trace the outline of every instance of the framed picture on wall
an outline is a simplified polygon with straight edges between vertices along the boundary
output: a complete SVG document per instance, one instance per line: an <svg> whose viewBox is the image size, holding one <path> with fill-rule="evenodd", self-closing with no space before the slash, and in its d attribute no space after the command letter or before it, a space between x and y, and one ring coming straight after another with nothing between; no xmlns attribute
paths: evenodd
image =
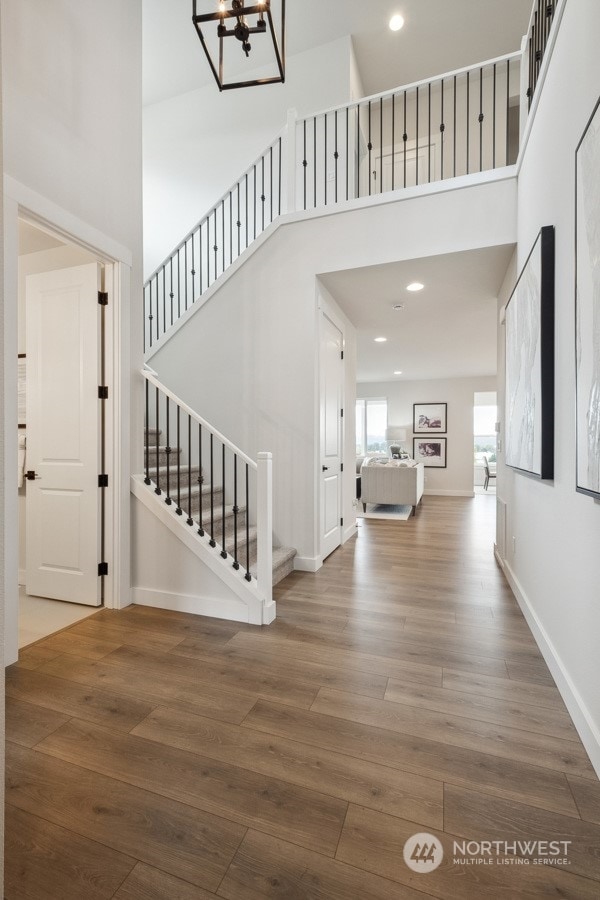
<svg viewBox="0 0 600 900"><path fill-rule="evenodd" d="M442 433L447 433L447 403L415 403L413 406L413 434L437 432Z"/></svg>
<svg viewBox="0 0 600 900"><path fill-rule="evenodd" d="M506 464L517 471L543 479L552 479L554 474L554 227L548 226L542 228L535 241L506 307L505 324L506 363L505 456Z"/></svg>
<svg viewBox="0 0 600 900"><path fill-rule="evenodd" d="M447 439L430 436L424 438L413 437L413 457L416 462L422 462L427 467L446 468L447 464L447 453L446 451Z"/></svg>
<svg viewBox="0 0 600 900"><path fill-rule="evenodd" d="M600 99L585 129L576 151L576 432L576 490L600 500Z"/></svg>

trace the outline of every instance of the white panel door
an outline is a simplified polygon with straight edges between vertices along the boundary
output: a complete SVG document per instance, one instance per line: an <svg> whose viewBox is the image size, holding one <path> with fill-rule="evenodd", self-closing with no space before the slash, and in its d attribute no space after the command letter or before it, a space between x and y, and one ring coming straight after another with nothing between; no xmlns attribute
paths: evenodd
<svg viewBox="0 0 600 900"><path fill-rule="evenodd" d="M321 317L321 336L320 359L321 381L320 412L321 472L321 554L324 559L341 544L342 477L342 426L343 382L344 368L342 359L343 337L336 325L323 313Z"/></svg>
<svg viewBox="0 0 600 900"><path fill-rule="evenodd" d="M101 438L98 392L100 365L100 307L98 303L100 268L96 263L27 277L26 283L27 429L27 469L36 476L26 482L26 589L29 594L95 606L101 604L101 579L98 575L101 541L100 507L98 482Z"/></svg>

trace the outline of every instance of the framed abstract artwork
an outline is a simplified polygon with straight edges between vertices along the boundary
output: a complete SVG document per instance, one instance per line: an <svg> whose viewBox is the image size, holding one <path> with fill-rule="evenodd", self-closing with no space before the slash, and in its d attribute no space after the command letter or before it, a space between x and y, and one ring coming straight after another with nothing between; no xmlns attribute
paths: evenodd
<svg viewBox="0 0 600 900"><path fill-rule="evenodd" d="M430 436L421 438L413 437L413 457L416 462L422 462L425 467L447 468L447 456L446 452L447 438L438 438L432 435Z"/></svg>
<svg viewBox="0 0 600 900"><path fill-rule="evenodd" d="M413 434L437 432L442 434L447 432L447 403L417 403L413 405Z"/></svg>
<svg viewBox="0 0 600 900"><path fill-rule="evenodd" d="M576 490L600 500L600 99L587 124L576 151L576 432Z"/></svg>
<svg viewBox="0 0 600 900"><path fill-rule="evenodd" d="M540 230L505 309L506 379L505 440L505 463L517 471L543 479L552 479L554 474L554 227L546 226Z"/></svg>

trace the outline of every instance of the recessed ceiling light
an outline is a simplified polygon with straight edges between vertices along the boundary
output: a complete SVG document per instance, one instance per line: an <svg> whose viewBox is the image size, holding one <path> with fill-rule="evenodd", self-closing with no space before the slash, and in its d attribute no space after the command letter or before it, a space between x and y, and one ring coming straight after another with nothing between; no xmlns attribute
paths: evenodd
<svg viewBox="0 0 600 900"><path fill-rule="evenodd" d="M420 291L424 289L424 285L422 283L418 282L414 282L407 285L406 290L413 292L417 292Z"/></svg>
<svg viewBox="0 0 600 900"><path fill-rule="evenodd" d="M403 374L403 372L401 371L394 371L394 375L398 376Z"/></svg>
<svg viewBox="0 0 600 900"><path fill-rule="evenodd" d="M398 311L404 309L404 304L400 303L399 304L395 304L393 305L393 309Z"/></svg>
<svg viewBox="0 0 600 900"><path fill-rule="evenodd" d="M404 24L404 18L399 14L394 14L390 20L389 25L390 29L395 32L401 30Z"/></svg>
<svg viewBox="0 0 600 900"><path fill-rule="evenodd" d="M373 340L376 342L386 342L388 338L384 337L377 337Z"/></svg>

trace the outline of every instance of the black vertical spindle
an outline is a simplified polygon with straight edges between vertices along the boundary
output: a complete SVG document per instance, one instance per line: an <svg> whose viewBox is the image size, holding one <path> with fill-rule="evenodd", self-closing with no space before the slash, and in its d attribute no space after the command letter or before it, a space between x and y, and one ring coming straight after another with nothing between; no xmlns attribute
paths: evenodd
<svg viewBox="0 0 600 900"><path fill-rule="evenodd" d="M457 76L454 74L453 83L453 175L456 176L456 132L457 110Z"/></svg>
<svg viewBox="0 0 600 900"><path fill-rule="evenodd" d="M226 543L226 451L225 444L222 444L222 457L221 461L222 479L222 542L221 557L226 560L227 556Z"/></svg>
<svg viewBox="0 0 600 900"><path fill-rule="evenodd" d="M206 219L206 254L207 276L207 288L210 287L210 233L210 212Z"/></svg>
<svg viewBox="0 0 600 900"><path fill-rule="evenodd" d="M153 343L153 319L152 292L152 285L150 282L148 286L149 300L148 330L149 338L149 346L152 347Z"/></svg>
<svg viewBox="0 0 600 900"><path fill-rule="evenodd" d="M479 136L479 158L480 165L479 167L480 173L483 169L483 124L484 120L483 107L483 71L480 66L479 77L479 93L480 107L478 120L480 133Z"/></svg>
<svg viewBox="0 0 600 900"><path fill-rule="evenodd" d="M159 460L160 452L159 442L160 434L160 409L159 407L160 395L158 387L156 387L155 392L155 437L156 459L156 484L155 493L159 496L162 492L160 486L160 458Z"/></svg>
<svg viewBox="0 0 600 900"><path fill-rule="evenodd" d="M492 146L492 168L495 169L496 165L496 102L497 80L497 70L496 63L494 63L493 70L493 110L492 115L493 119L492 128L493 133Z"/></svg>
<svg viewBox="0 0 600 900"><path fill-rule="evenodd" d="M417 84L416 91L416 124L415 147L415 185L419 185L419 145L420 141L419 128L419 87Z"/></svg>
<svg viewBox="0 0 600 900"><path fill-rule="evenodd" d="M177 501L176 514L181 516L183 511L181 501L181 441L180 418L180 408L177 404L176 427L176 435L177 441L175 450L177 458L177 470L176 474L177 496Z"/></svg>
<svg viewBox="0 0 600 900"><path fill-rule="evenodd" d="M444 135L445 131L444 112L444 81L442 78L441 83L441 119L440 126L441 142L440 140L441 148L441 180L444 180Z"/></svg>
<svg viewBox="0 0 600 900"><path fill-rule="evenodd" d="M469 154L470 149L469 140L469 128L470 124L469 120L470 112L470 71L467 71L466 80L466 173L469 174L469 161L470 163Z"/></svg>
<svg viewBox="0 0 600 900"><path fill-rule="evenodd" d="M278 215L281 215L282 184L282 140L280 136L278 146Z"/></svg>
<svg viewBox="0 0 600 900"><path fill-rule="evenodd" d="M270 221L272 224L273 218L273 145L269 149L269 191L270 213Z"/></svg>
<svg viewBox="0 0 600 900"><path fill-rule="evenodd" d="M383 191L383 99L384 98L380 97L380 193L384 192Z"/></svg>
<svg viewBox="0 0 600 900"><path fill-rule="evenodd" d="M238 180L237 187L237 223L238 241L237 254L239 258L241 251L241 212L240 189L240 183Z"/></svg>
<svg viewBox="0 0 600 900"><path fill-rule="evenodd" d="M307 210L307 168L308 164L307 157L307 125L306 118L303 122L303 165L304 173L303 177L304 195L304 210Z"/></svg>
<svg viewBox="0 0 600 900"><path fill-rule="evenodd" d="M506 92L506 156L505 165L508 165L509 157L509 121L510 99L510 59L507 59Z"/></svg>
<svg viewBox="0 0 600 900"><path fill-rule="evenodd" d="M177 253L177 299L178 319L181 315L181 296L180 273L180 251L178 248Z"/></svg>
<svg viewBox="0 0 600 900"><path fill-rule="evenodd" d="M264 154L261 158L261 233L265 228L265 163Z"/></svg>
<svg viewBox="0 0 600 900"><path fill-rule="evenodd" d="M393 93L392 98L391 136L392 162L391 185L392 192L395 188L395 111L396 95Z"/></svg>
<svg viewBox="0 0 600 900"><path fill-rule="evenodd" d="M338 161L339 157L338 146L338 112L336 109L335 114L335 119L334 123L335 133L335 148L334 152L335 168L335 173L334 175L335 183L334 193L336 205L338 201Z"/></svg>
<svg viewBox="0 0 600 900"><path fill-rule="evenodd" d="M251 582L250 565L249 528L249 468L247 463L246 466L245 481L246 479L245 488L246 514L246 570L245 579Z"/></svg>
<svg viewBox="0 0 600 900"><path fill-rule="evenodd" d="M234 558L233 567L237 570L239 569L238 552L238 514L239 510L238 501L238 482L237 463L238 459L237 454L234 454L233 461L234 491L233 497L234 501L233 507L234 523Z"/></svg>
<svg viewBox="0 0 600 900"><path fill-rule="evenodd" d="M346 179L346 200L349 200L349 108L347 105L346 110L346 142L345 157Z"/></svg>
<svg viewBox="0 0 600 900"><path fill-rule="evenodd" d="M324 203L327 207L327 197L328 175L328 129L327 114L325 114L324 119L324 183Z"/></svg>
<svg viewBox="0 0 600 900"><path fill-rule="evenodd" d="M150 485L151 481L149 473L150 467L149 457L150 453L149 442L149 383L147 379L145 381L145 478L144 480L146 485Z"/></svg>
<svg viewBox="0 0 600 900"><path fill-rule="evenodd" d="M192 468L192 449L191 440L192 420L190 415L188 413L188 458L187 462L188 476L188 514L187 523L189 527L194 525L192 514L192 476L191 472Z"/></svg>
<svg viewBox="0 0 600 900"><path fill-rule="evenodd" d="M195 273L196 275L195 266L195 249L194 234L192 234L191 243L191 265L192 287L192 303L195 302L196 297L195 294Z"/></svg>
<svg viewBox="0 0 600 900"><path fill-rule="evenodd" d="M233 206L232 191L229 191L229 220L230 242L229 241L230 252L229 263L232 264L233 260Z"/></svg>
<svg viewBox="0 0 600 900"><path fill-rule="evenodd" d="M372 117L372 101L369 100L368 105L368 191L370 197L372 193Z"/></svg>
<svg viewBox="0 0 600 900"><path fill-rule="evenodd" d="M200 536L204 536L203 512L203 485L204 479L202 473L202 427L199 423L198 428L198 473L199 495L199 522L198 533Z"/></svg>
<svg viewBox="0 0 600 900"><path fill-rule="evenodd" d="M224 273L226 268L226 260L225 237L225 202L223 197L221 204L221 220L222 218L221 227L222 249L222 273Z"/></svg>
<svg viewBox="0 0 600 900"><path fill-rule="evenodd" d="M203 265L202 242L202 223L201 221L198 230L198 254L199 276L199 295L202 296L203 290Z"/></svg>
<svg viewBox="0 0 600 900"><path fill-rule="evenodd" d="M170 494L170 456L171 452L170 441L170 402L168 397L165 398L166 406L166 441L165 445L166 463L166 496L165 501L167 505L172 505L172 500Z"/></svg>
<svg viewBox="0 0 600 900"><path fill-rule="evenodd" d="M360 198L360 104L357 104L356 110L357 112L357 126L356 131L357 135L356 158L356 179L357 185L356 198Z"/></svg>
<svg viewBox="0 0 600 900"><path fill-rule="evenodd" d="M166 300L163 293L163 333L167 331L166 312ZM157 306L158 308L158 298L160 293L159 288L159 275L157 272L156 277L156 286Z"/></svg>
<svg viewBox="0 0 600 900"><path fill-rule="evenodd" d="M250 242L249 239L249 193L248 188L249 182L248 178L248 174L246 171L245 178L245 245L247 250Z"/></svg>
<svg viewBox="0 0 600 900"><path fill-rule="evenodd" d="M428 83L428 183L432 182L431 181L431 82Z"/></svg>
<svg viewBox="0 0 600 900"><path fill-rule="evenodd" d="M216 542L214 539L214 468L213 439L213 435L211 432L210 439L210 483L211 487L210 494L210 540L209 542L211 547L216 547Z"/></svg>
<svg viewBox="0 0 600 900"><path fill-rule="evenodd" d="M257 220L257 175L256 164L254 164L253 169L253 236L256 240L257 232L257 228L256 224Z"/></svg>
<svg viewBox="0 0 600 900"><path fill-rule="evenodd" d="M407 131L407 93L405 89L403 93L403 113L404 117L403 130L403 187L406 188L407 184L407 142L408 138Z"/></svg>
<svg viewBox="0 0 600 900"><path fill-rule="evenodd" d="M314 203L314 208L317 208L317 121L316 117L313 117L313 181Z"/></svg>

